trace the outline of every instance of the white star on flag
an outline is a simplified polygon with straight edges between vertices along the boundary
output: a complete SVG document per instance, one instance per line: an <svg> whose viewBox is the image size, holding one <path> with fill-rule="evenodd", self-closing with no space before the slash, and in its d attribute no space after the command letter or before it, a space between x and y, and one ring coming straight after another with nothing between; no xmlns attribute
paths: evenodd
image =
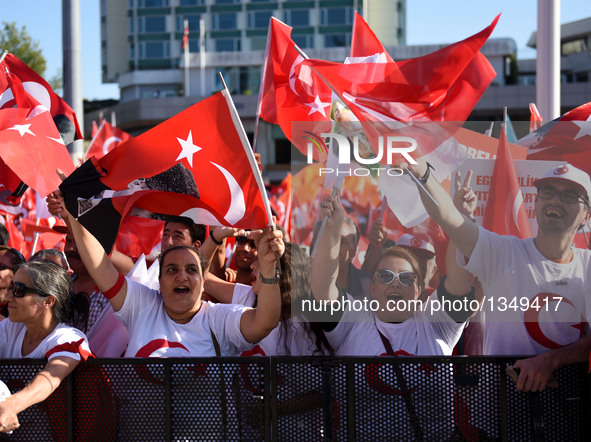
<svg viewBox="0 0 591 442"><path fill-rule="evenodd" d="M316 112L320 113L323 117L327 117L326 116L324 108L331 105L331 103L321 102L320 98L317 94L315 100L311 103L305 103L305 105L310 107L310 110L308 115L311 115Z"/></svg>
<svg viewBox="0 0 591 442"><path fill-rule="evenodd" d="M12 127L7 129L8 130L17 130L20 134L21 138L26 133L36 136L29 128L32 124L25 124L19 125L17 124Z"/></svg>
<svg viewBox="0 0 591 442"><path fill-rule="evenodd" d="M189 163L191 167L193 167L192 163L193 155L197 152L202 149L202 148L194 144L192 136L192 131L190 131L186 140L181 138L177 137L182 149L179 155L176 160L177 161L182 160L180 159L186 158Z"/></svg>
<svg viewBox="0 0 591 442"><path fill-rule="evenodd" d="M571 121L581 128L577 134L574 138L575 140L586 135L591 135L591 114L588 119L585 121Z"/></svg>

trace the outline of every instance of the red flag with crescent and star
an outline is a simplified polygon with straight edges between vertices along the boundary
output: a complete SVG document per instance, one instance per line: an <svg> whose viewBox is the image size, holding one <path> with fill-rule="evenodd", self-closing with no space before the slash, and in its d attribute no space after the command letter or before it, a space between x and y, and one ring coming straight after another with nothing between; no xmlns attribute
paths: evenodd
<svg viewBox="0 0 591 442"><path fill-rule="evenodd" d="M83 138L76 115L72 108L60 97L54 92L49 84L40 76L14 55L8 53L0 64L0 69L8 68L9 72L20 79L27 94L30 95L38 102L50 111L52 117L66 145L75 140ZM0 81L0 88L2 92L0 96L0 108L11 107L14 105L14 97L9 88L3 86Z"/></svg>
<svg viewBox="0 0 591 442"><path fill-rule="evenodd" d="M0 155L4 168L0 181L0 196L9 200L21 180L44 197L57 188L60 182L59 177L54 173L57 167L69 173L75 168L72 160L48 111L41 105L35 104L33 99L29 96L29 105L33 107L0 109ZM14 79L17 87L18 79Z"/></svg>
<svg viewBox="0 0 591 442"><path fill-rule="evenodd" d="M269 25L268 40L259 95L259 103L257 114L264 120L270 123L279 125L285 135L301 153L307 154L309 142L315 147L312 151L315 160L325 159L327 149L320 134L330 132L332 126L330 116L332 91L308 66L303 65L304 57L295 49L296 45L291 38L291 27L272 17Z"/></svg>
<svg viewBox="0 0 591 442"><path fill-rule="evenodd" d="M97 160L101 158L120 143L128 140L132 138L132 136L126 132L118 128L113 126L104 119L93 138L85 154L85 160L89 159L94 156Z"/></svg>
<svg viewBox="0 0 591 442"><path fill-rule="evenodd" d="M225 89L192 106L141 135L119 145L100 160L89 159L66 179L60 187L64 195L67 209L96 237L106 250L110 250L115 240L120 220L127 215L140 216L167 220L173 217L187 217L200 224L232 226L242 228L262 228L270 224L268 202L257 165L245 134L239 123L228 93Z"/></svg>
<svg viewBox="0 0 591 442"><path fill-rule="evenodd" d="M589 148L591 141L591 101L570 111L558 118L542 126L537 130L520 139L517 143L528 148L527 159L537 160L562 161L569 163L591 175L591 152Z"/></svg>

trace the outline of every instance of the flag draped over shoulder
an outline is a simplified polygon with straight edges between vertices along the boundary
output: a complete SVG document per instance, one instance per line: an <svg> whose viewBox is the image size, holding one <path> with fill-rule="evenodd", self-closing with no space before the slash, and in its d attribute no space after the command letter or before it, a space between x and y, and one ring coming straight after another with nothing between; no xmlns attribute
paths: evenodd
<svg viewBox="0 0 591 442"><path fill-rule="evenodd" d="M0 184L3 184L0 191L0 199L2 203L17 204L27 187L31 187L44 197L58 187L60 181L55 172L57 167L68 173L74 169L74 165L55 124L47 108L26 92L20 80L9 72L0 72L0 86L5 85L5 90L1 97L9 97L15 107L0 107Z"/></svg>
<svg viewBox="0 0 591 442"><path fill-rule="evenodd" d="M542 126L537 130L520 139L517 143L528 148L527 159L555 161L564 161L574 165L588 173L591 173L591 101L570 111L558 118Z"/></svg>
<svg viewBox="0 0 591 442"><path fill-rule="evenodd" d="M303 64L304 58L295 48L295 44L291 38L291 28L272 16L269 27L267 46L259 95L259 103L257 115L264 120L270 123L279 125L285 135L301 153L306 154L308 143L319 144L324 152L313 149L313 153L316 160L322 159L326 149L320 134L331 132L330 111L332 91L307 65Z"/></svg>
<svg viewBox="0 0 591 442"><path fill-rule="evenodd" d="M8 67L9 72L20 79L27 94L32 96L38 102L49 110L65 144L70 144L72 141L83 138L76 115L72 108L60 97L55 93L47 82L24 63L12 54L7 54L4 59L0 64L0 68ZM0 83L0 88L3 92L0 96L0 108L11 107L14 105L14 97L10 91Z"/></svg>
<svg viewBox="0 0 591 442"><path fill-rule="evenodd" d="M532 237L528 218L525 209L523 197L515 168L508 145L507 135L502 127L500 136L499 145L491 179L489 194L482 227L501 235L512 235L521 238L527 238Z"/></svg>
<svg viewBox="0 0 591 442"><path fill-rule="evenodd" d="M93 138L85 154L85 160L95 156L97 160L101 158L120 143L128 140L132 138L128 133L118 128L113 126L104 119Z"/></svg>
<svg viewBox="0 0 591 442"><path fill-rule="evenodd" d="M129 215L166 219L171 216L187 217L198 223L210 225L224 225L245 228L262 228L269 224L268 203L258 168L246 137L237 126L237 114L231 113L228 93L225 89L194 105L143 134L121 144L99 160L88 160L65 180L60 187L64 194L67 210L95 235L106 250L111 250L121 218Z"/></svg>

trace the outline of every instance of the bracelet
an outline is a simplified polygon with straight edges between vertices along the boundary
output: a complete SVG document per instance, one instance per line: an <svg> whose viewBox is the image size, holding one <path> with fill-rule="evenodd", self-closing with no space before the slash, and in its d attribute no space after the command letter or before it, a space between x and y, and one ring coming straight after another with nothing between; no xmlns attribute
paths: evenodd
<svg viewBox="0 0 591 442"><path fill-rule="evenodd" d="M223 244L223 240L221 241L216 240L213 233L213 228L211 231L210 229L209 235L213 242L218 246Z"/></svg>
<svg viewBox="0 0 591 442"><path fill-rule="evenodd" d="M431 169L435 170L433 166L428 162L425 164L427 165L427 169L425 173L422 177L418 178L418 181L424 185L426 183L430 176L430 171Z"/></svg>
<svg viewBox="0 0 591 442"><path fill-rule="evenodd" d="M280 279L280 275L278 271L276 271L276 276L273 278L267 278L263 277L259 270L259 275L260 279L263 284L275 284L279 283Z"/></svg>

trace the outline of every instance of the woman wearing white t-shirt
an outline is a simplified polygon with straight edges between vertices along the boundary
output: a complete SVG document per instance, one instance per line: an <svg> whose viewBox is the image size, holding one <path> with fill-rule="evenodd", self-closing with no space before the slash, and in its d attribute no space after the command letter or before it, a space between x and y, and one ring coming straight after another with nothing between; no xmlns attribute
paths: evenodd
<svg viewBox="0 0 591 442"><path fill-rule="evenodd" d="M7 292L9 318L0 323L0 359L45 358L48 362L26 387L6 399L0 403L0 432L7 432L15 430L20 426L17 414L31 406L45 400L73 370L80 362L92 356L85 335L78 330L64 324L72 315L72 307L69 299L70 289L70 281L66 271L57 264L45 262L32 262L19 265ZM31 429L38 434L38 428Z"/></svg>
<svg viewBox="0 0 591 442"><path fill-rule="evenodd" d="M360 356L413 356L450 355L471 312L452 313L436 307L445 289L443 282L426 302L419 301L422 284L422 276L417 260L403 248L394 247L383 250L370 285L371 297L362 305L337 287L338 260L344 211L337 196L329 196L322 204L322 214L327 216L326 228L321 236L312 266L312 290L317 302L326 306L325 334L337 355ZM356 378L355 391L365 391L365 398L371 398L364 407L360 405L356 421L360 423L358 437L364 439L381 437L373 432L380 428L380 417L373 406L381 401L392 401L390 405L399 408L396 432L391 436L395 439L439 439L449 437L453 428L452 421L453 378L450 366L394 365L364 366L363 375ZM452 298L472 300L475 294L470 289L471 278L467 278L465 288L468 295ZM426 406L428 413L415 412ZM445 299L453 296L446 292Z"/></svg>

